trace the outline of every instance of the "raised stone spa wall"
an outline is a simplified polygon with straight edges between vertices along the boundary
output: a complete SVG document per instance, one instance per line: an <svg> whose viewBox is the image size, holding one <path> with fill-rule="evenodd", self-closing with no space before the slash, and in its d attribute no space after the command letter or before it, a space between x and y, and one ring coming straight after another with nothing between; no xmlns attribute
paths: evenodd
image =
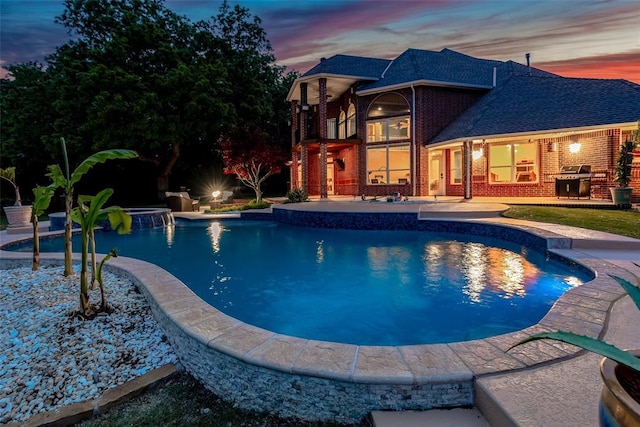
<svg viewBox="0 0 640 427"><path fill-rule="evenodd" d="M131 226L132 230L147 228L163 227L174 224L174 219L170 209L166 208L158 208L154 209L146 208L127 208L123 209L132 217L132 222ZM54 231L64 230L66 219L64 211L50 214L49 219L50 223L49 230ZM107 220L99 224L107 231L111 230L110 222ZM79 228L79 224L73 223L73 228Z"/></svg>

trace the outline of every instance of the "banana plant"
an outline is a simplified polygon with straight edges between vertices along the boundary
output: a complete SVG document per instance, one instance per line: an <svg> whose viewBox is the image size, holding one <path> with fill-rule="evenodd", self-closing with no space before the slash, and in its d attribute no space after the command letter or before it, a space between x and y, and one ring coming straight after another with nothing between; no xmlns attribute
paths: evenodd
<svg viewBox="0 0 640 427"><path fill-rule="evenodd" d="M72 226L71 212L73 205L73 197L74 185L94 166L100 163L104 163L108 160L137 158L139 156L135 151L122 149L114 149L101 151L92 155L87 158L72 172L70 172L69 164L65 140L61 137L61 142L65 167L64 173L59 165L55 165L49 166L49 171L47 175L51 178L55 188L62 188L65 196L65 250L64 275L69 276L73 274L72 263L72 242L71 238Z"/></svg>
<svg viewBox="0 0 640 427"><path fill-rule="evenodd" d="M125 234L130 232L132 223L131 216L118 206L112 206L104 208L104 206L113 193L112 188L108 188L101 191L96 196L82 195L78 195L78 206L71 211L71 219L80 225L81 231L81 259L79 309L79 314L83 317L89 319L95 317L95 312L90 303L89 296L88 262L89 254L89 241L95 241L94 231L100 222L108 219L113 230L116 230L120 234ZM92 255L95 256L95 246L93 245ZM102 305L106 305L106 300Z"/></svg>
<svg viewBox="0 0 640 427"><path fill-rule="evenodd" d="M101 300L100 311L105 312L110 311L110 308L106 300L104 288L104 284L103 280L102 271L104 263L112 257L117 257L117 248L112 248L110 252L102 259L98 266L97 273L97 281L99 285L101 294Z"/></svg>
<svg viewBox="0 0 640 427"><path fill-rule="evenodd" d="M55 190L55 186L51 185L46 187L41 186L37 186L33 189L34 199L32 209L33 242L33 251L32 270L35 271L39 269L40 265L39 234L38 226L39 216L43 215L48 208Z"/></svg>
<svg viewBox="0 0 640 427"><path fill-rule="evenodd" d="M545 332L536 334L524 339L513 346L510 349L525 343L542 339L550 339L571 344L613 360L640 372L640 359L635 356L628 351L623 350L602 340L597 339L569 332L561 331L554 332ZM620 284L630 297L640 311L640 288L623 278L616 276L610 275L614 280ZM639 267L640 265L633 263Z"/></svg>

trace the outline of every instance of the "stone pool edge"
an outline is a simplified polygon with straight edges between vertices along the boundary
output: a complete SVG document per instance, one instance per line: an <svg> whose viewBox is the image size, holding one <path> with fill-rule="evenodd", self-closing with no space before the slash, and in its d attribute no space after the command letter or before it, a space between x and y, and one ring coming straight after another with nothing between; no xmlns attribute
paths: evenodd
<svg viewBox="0 0 640 427"><path fill-rule="evenodd" d="M214 392L244 408L272 412L284 417L294 417L307 420L330 420L342 422L358 422L372 410L389 410L424 409L474 405L474 379L486 375L524 369L573 357L582 351L569 345L552 341L536 341L506 352L514 344L531 333L562 328L590 336L602 336L612 304L626 294L606 273L628 276L626 270L599 259L573 259L597 273L595 279L563 294L549 312L538 324L524 330L485 339L457 343L390 347L360 346L302 339L278 334L245 324L220 312L200 299L177 278L156 265L130 258L118 257L104 266L129 277L147 297L155 317L171 341L175 352L189 372ZM0 255L1 268L30 265L31 254L2 251ZM62 263L63 254L41 254L44 263ZM563 240L559 256L574 258ZM544 238L553 239L547 231ZM525 227L528 234L536 231Z"/></svg>

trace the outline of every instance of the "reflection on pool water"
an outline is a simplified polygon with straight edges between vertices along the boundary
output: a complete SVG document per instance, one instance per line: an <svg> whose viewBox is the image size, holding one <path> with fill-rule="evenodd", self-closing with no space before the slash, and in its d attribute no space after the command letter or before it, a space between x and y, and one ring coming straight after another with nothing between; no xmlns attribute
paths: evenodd
<svg viewBox="0 0 640 427"><path fill-rule="evenodd" d="M467 235L408 231L366 231L310 228L287 226L272 222L230 220L193 226L138 230L131 234L101 233L96 239L99 252L105 253L116 246L120 255L146 260L165 268L185 283L199 296L225 313L247 323L283 334L305 338L363 345L401 345L458 342L520 330L538 322L563 292L590 279L566 264L547 260L543 254L512 243ZM64 251L62 238L41 240L41 251ZM21 246L18 250L31 251L29 244Z"/></svg>

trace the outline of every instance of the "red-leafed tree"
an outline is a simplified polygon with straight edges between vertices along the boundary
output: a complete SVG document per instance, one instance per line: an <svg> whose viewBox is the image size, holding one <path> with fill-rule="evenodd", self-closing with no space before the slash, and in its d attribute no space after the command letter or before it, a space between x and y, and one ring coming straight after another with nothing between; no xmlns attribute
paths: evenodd
<svg viewBox="0 0 640 427"><path fill-rule="evenodd" d="M224 174L235 174L242 183L255 191L257 203L262 202L262 192L261 187L265 180L271 176L280 173L290 156L278 142L271 140L258 126L248 126L239 128L235 128L220 137L218 150L225 165Z"/></svg>

